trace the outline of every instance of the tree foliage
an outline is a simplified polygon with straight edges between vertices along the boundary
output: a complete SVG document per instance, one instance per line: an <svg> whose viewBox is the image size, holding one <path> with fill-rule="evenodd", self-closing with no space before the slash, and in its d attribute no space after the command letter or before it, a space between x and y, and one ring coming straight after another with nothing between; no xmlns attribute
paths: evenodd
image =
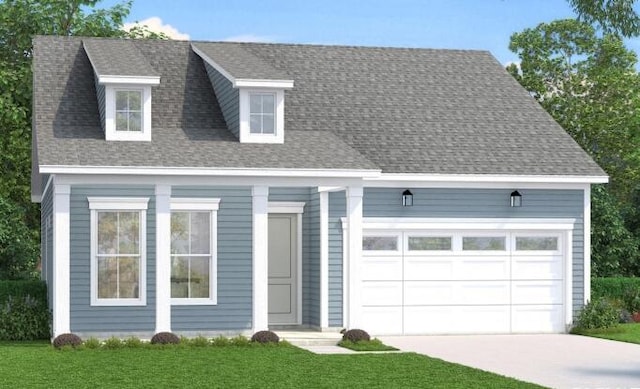
<svg viewBox="0 0 640 389"><path fill-rule="evenodd" d="M39 240L39 206L30 202L31 143L32 75L31 71L32 39L35 35L70 35L133 38L166 38L165 34L152 32L145 26L135 28L130 32L122 31L122 25L130 10L131 0L106 8L98 8L100 0L0 0L0 178L0 205L15 210L21 217L10 219L16 223L11 240L0 240L0 245L18 241L32 247L16 249L12 255L21 255L11 260L0 258L0 278L25 273L12 270L17 265L12 261L24 261L25 266L32 266L37 260ZM10 247L0 246L0 252L9 253ZM27 228L21 228L26 223Z"/></svg>
<svg viewBox="0 0 640 389"><path fill-rule="evenodd" d="M640 16L635 12L634 7L636 0L569 0L569 2L581 20L598 27L606 34L615 34L624 37L631 37L640 35Z"/></svg>
<svg viewBox="0 0 640 389"><path fill-rule="evenodd" d="M544 23L511 36L510 49L519 55L521 61L519 66L509 65L508 70L575 140L584 149L589 153L610 176L610 185L594 187L592 198L592 244L593 274L597 276L639 274L640 269L633 264L638 260L638 239L629 230L622 211L631 205L640 170L640 79L635 68L637 60L635 53L626 49L619 35L607 33L601 34L591 25L581 20L568 19Z"/></svg>

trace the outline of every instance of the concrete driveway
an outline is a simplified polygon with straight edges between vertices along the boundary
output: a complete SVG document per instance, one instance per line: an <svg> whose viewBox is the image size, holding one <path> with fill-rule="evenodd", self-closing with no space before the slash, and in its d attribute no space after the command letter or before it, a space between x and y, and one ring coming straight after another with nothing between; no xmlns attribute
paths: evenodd
<svg viewBox="0 0 640 389"><path fill-rule="evenodd" d="M640 388L640 345L605 340L574 335L549 334L551 335L482 335L460 336L385 336L379 338L385 343L406 351L411 351L507 376L553 388L591 389L600 388L620 389L625 388Z"/></svg>

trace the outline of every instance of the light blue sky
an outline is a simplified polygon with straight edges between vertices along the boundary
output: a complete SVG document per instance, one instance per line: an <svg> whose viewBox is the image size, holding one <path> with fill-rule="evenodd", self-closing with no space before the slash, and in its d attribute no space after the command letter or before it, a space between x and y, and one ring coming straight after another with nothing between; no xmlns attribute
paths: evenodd
<svg viewBox="0 0 640 389"><path fill-rule="evenodd" d="M288 43L306 43L465 49L487 49L503 63L518 60L508 49L509 36L528 27L534 27L539 23L574 16L566 0L318 0L135 0L128 21L142 21L152 17L160 17L162 25L168 25L196 40L249 40ZM106 6L119 2L115 0L108 0L101 3Z"/></svg>

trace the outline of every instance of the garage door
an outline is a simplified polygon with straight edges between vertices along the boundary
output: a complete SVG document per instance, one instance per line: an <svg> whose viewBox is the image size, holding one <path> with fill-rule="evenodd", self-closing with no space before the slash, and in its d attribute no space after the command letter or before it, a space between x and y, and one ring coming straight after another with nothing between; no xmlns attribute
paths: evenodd
<svg viewBox="0 0 640 389"><path fill-rule="evenodd" d="M361 264L361 315L368 330L375 334L447 334L564 332L564 275L562 234L558 232L457 231L449 233L422 231L364 231L363 238L363 256Z"/></svg>

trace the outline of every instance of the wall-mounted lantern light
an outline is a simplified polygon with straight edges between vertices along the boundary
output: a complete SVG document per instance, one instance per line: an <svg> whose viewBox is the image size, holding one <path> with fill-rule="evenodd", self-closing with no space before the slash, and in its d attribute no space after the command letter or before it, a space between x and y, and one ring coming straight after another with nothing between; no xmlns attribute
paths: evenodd
<svg viewBox="0 0 640 389"><path fill-rule="evenodd" d="M412 206L413 204L413 195L410 190L405 190L402 194L402 205L406 207L407 206Z"/></svg>
<svg viewBox="0 0 640 389"><path fill-rule="evenodd" d="M516 190L517 191L513 191L510 196L510 206L513 207L521 207L522 205L522 195Z"/></svg>

